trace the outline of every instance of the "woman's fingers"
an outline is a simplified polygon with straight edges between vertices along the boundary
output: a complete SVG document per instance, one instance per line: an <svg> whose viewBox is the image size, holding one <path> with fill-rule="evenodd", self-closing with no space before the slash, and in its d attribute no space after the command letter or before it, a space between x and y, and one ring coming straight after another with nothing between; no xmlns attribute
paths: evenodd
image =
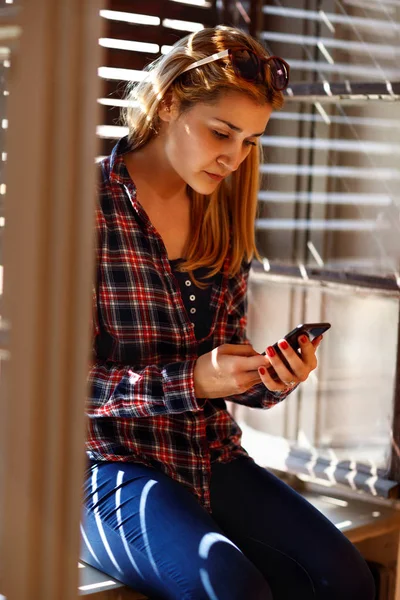
<svg viewBox="0 0 400 600"><path fill-rule="evenodd" d="M258 370L261 380L264 384L270 391L277 392L283 392L288 390L288 386L280 380L276 381L271 375L269 371L266 367L260 367Z"/></svg>
<svg viewBox="0 0 400 600"><path fill-rule="evenodd" d="M315 349L316 350L319 346L323 338L323 335L321 335L317 337L311 342Z"/></svg>
<svg viewBox="0 0 400 600"><path fill-rule="evenodd" d="M290 382L294 381L297 383L304 381L307 379L311 371L317 367L317 361L315 353L322 340L322 336L319 336L311 342L307 335L303 334L298 338L301 354L297 352L289 345L287 341L283 339L278 342L279 348L290 367L289 369L277 354L272 346L267 349L267 354L272 365L280 378L284 382Z"/></svg>
<svg viewBox="0 0 400 600"><path fill-rule="evenodd" d="M279 348L290 366L289 369L284 363L273 347L268 347L266 352L270 362L281 381L287 384L293 385L306 379L308 372L306 367L297 353L289 345L286 340L280 340L278 343Z"/></svg>

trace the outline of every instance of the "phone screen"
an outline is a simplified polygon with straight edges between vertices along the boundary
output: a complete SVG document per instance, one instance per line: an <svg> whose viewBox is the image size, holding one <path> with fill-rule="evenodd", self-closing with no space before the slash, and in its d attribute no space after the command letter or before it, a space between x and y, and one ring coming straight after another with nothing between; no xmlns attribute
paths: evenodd
<svg viewBox="0 0 400 600"><path fill-rule="evenodd" d="M321 335L331 327L330 323L307 323L305 324L300 324L285 336L285 338L292 347L293 349L298 350L300 346L299 347L298 338L303 334L307 334L311 341L317 337Z"/></svg>

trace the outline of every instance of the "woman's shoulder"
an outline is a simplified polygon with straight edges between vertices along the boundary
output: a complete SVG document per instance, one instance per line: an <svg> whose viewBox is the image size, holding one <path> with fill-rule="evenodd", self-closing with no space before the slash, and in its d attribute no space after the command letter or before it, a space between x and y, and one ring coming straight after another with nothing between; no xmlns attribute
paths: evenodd
<svg viewBox="0 0 400 600"><path fill-rule="evenodd" d="M104 157L97 162L97 202L98 208L106 214L115 211L119 205L124 206L125 194L125 188L129 183L129 177L127 173L123 157L127 149L127 142L125 138L121 138L115 145L110 155Z"/></svg>
<svg viewBox="0 0 400 600"><path fill-rule="evenodd" d="M129 180L123 157L129 150L129 143L126 135L117 141L112 150L110 155L104 157L97 162L98 172L98 185L103 188L112 184L112 183L123 184L128 178Z"/></svg>
<svg viewBox="0 0 400 600"><path fill-rule="evenodd" d="M110 181L110 162L111 156L106 156L96 163L97 175L97 187L99 191L105 187Z"/></svg>

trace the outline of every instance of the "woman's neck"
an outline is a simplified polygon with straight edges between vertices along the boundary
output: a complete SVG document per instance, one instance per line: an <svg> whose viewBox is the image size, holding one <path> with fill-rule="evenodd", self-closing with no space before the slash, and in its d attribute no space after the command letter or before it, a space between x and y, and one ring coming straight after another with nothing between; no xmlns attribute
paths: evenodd
<svg viewBox="0 0 400 600"><path fill-rule="evenodd" d="M159 200L172 201L177 198L181 198L187 195L185 182L176 172L172 167L166 155L161 134L153 139L142 148L135 150L124 155L124 160L131 178L138 187L146 188L146 193Z"/></svg>

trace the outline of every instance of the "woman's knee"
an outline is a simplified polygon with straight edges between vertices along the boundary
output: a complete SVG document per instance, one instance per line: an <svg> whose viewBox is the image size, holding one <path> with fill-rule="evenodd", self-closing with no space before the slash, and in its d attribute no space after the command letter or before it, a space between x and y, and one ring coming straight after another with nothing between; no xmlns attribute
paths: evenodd
<svg viewBox="0 0 400 600"><path fill-rule="evenodd" d="M331 571L329 578L321 578L318 587L326 598L329 600L333 600L337 598L341 600L374 600L375 596L375 583L371 572L367 564L356 548L353 548L353 555L351 556L343 557L338 566L338 568Z"/></svg>
<svg viewBox="0 0 400 600"><path fill-rule="evenodd" d="M200 546L199 551L200 558L204 558L200 563L200 578L202 591L207 593L206 598L222 600L242 600L247 597L256 600L272 600L272 594L266 579L250 560L229 540L221 536L217 544L212 544L212 548L207 548L207 542ZM193 600L204 597L194 595Z"/></svg>

